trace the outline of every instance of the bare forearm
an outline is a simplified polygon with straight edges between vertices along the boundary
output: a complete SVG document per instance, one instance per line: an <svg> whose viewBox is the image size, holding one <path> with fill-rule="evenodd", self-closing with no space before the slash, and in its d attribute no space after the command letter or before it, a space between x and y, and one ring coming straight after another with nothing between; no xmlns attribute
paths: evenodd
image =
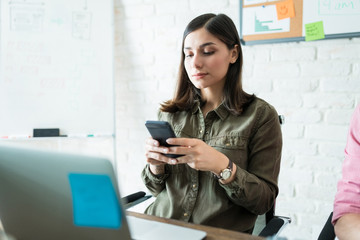
<svg viewBox="0 0 360 240"><path fill-rule="evenodd" d="M335 231L336 235L339 239L340 240L346 240L359 239L360 233L360 214L353 213L349 213L344 215L338 219L335 225Z"/></svg>

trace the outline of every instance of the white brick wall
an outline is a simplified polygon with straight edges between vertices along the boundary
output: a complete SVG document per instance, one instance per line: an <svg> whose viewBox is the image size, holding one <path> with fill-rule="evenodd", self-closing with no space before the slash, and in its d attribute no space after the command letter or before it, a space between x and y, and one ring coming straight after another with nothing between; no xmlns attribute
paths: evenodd
<svg viewBox="0 0 360 240"><path fill-rule="evenodd" d="M244 87L249 92L254 93L268 101L275 106L279 113L285 115L286 122L283 126L284 145L281 172L279 179L280 193L277 200L276 211L278 215L292 216L293 222L282 233L290 239L316 239L331 210L337 182L341 174L341 166L349 121L353 110L359 101L360 83L360 38L308 42L258 45L243 47L244 57ZM154 119L160 102L172 96L179 61L182 32L187 23L194 17L205 12L227 13L239 27L239 4L237 0L209 0L205 1L193 0L182 1L170 0L115 0L115 61L117 136L117 157L122 193L127 194L144 188L140 178L140 173L144 163L144 140L149 136L143 124L146 119Z"/></svg>
<svg viewBox="0 0 360 240"><path fill-rule="evenodd" d="M321 41L243 46L244 60L243 80L245 90L266 100L276 108L279 114L285 115L285 123L282 127L284 145L279 183L280 191L276 204L276 214L290 216L293 221L282 234L290 239L316 239L332 208L337 182L340 177L347 131L351 115L355 107L360 101L360 38ZM119 174L120 187L123 195L145 189L140 177L141 170L145 164L144 149L144 141L149 136L144 125L145 120L156 119L159 103L172 97L179 63L182 33L187 23L196 16L207 12L224 13L230 16L239 28L239 0L114 0L115 32L114 41L115 47L114 62L116 101L116 136L117 170ZM113 139L93 139L31 139L31 141L8 141L19 144L71 152L102 155L112 159L113 155Z"/></svg>

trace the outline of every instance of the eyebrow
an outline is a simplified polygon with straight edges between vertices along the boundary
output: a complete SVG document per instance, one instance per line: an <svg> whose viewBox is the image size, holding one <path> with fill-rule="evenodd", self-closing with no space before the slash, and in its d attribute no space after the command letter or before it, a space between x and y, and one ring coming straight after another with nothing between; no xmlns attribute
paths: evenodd
<svg viewBox="0 0 360 240"><path fill-rule="evenodd" d="M210 45L217 45L215 43L211 42L207 42L202 44L201 43L200 48L203 48ZM190 47L184 47L184 50L189 50L193 48Z"/></svg>

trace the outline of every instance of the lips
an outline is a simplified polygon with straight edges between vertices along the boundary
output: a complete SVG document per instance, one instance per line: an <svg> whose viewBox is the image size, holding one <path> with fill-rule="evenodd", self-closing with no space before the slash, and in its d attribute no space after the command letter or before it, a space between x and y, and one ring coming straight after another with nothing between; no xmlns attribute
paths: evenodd
<svg viewBox="0 0 360 240"><path fill-rule="evenodd" d="M192 77L196 79L200 79L206 76L208 74L206 73L195 73L197 74L193 74Z"/></svg>

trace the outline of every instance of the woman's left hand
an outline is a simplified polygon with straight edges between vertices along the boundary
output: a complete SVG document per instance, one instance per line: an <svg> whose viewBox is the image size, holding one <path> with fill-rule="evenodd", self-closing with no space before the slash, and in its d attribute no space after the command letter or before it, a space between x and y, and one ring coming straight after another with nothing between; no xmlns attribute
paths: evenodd
<svg viewBox="0 0 360 240"><path fill-rule="evenodd" d="M179 154L186 155L175 159L179 163L184 163L188 164L192 168L197 170L206 171L211 171L216 174L218 174L224 169L228 166L229 160L226 155L218 151L201 140L197 139L189 138L170 138L166 141L171 145L180 145L169 148L169 153Z"/></svg>

